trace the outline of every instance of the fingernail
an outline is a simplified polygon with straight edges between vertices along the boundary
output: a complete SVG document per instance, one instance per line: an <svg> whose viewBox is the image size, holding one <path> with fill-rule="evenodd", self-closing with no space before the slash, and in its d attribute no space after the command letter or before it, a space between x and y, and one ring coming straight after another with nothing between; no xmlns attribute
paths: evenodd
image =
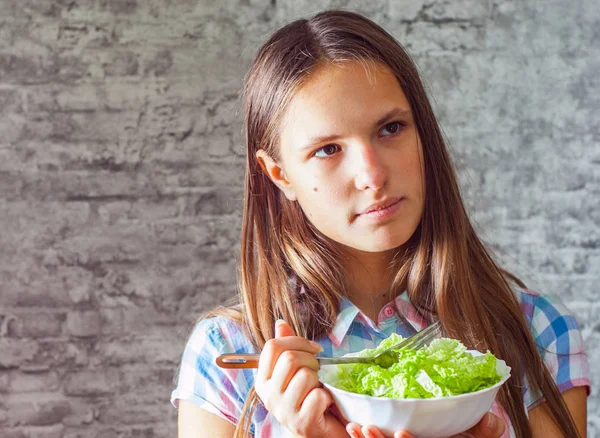
<svg viewBox="0 0 600 438"><path fill-rule="evenodd" d="M323 348L318 342L314 341L310 341L310 344L315 348L319 350L319 352L323 351Z"/></svg>
<svg viewBox="0 0 600 438"><path fill-rule="evenodd" d="M282 319L278 319L277 321L276 319L275 325L277 326L283 323L284 323L286 322Z"/></svg>
<svg viewBox="0 0 600 438"><path fill-rule="evenodd" d="M358 438L358 436L356 432L352 429L347 429L348 434L352 437L350 438Z"/></svg>

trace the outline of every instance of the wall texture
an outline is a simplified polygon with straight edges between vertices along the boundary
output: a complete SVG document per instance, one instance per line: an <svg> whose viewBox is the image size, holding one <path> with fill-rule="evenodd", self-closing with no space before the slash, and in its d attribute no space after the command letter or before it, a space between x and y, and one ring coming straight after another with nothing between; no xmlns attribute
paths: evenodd
<svg viewBox="0 0 600 438"><path fill-rule="evenodd" d="M176 413L168 401L185 339L197 315L235 293L235 259L240 218L243 166L240 117L237 98L243 75L258 45L277 27L292 19L334 6L363 12L394 34L412 53L430 87L441 123L453 149L470 210L484 237L506 264L536 288L561 296L580 321L589 354L595 391L589 401L589 437L600 437L600 323L600 207L600 11L592 0L407 0L403 1L301 0L0 0L0 375L0 436L8 438L45 437L168 437L176 434Z"/></svg>

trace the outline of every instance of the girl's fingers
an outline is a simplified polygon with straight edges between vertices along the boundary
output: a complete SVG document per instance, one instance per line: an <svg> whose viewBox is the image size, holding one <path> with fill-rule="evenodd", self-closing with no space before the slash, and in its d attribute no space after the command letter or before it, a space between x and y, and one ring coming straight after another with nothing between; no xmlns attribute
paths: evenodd
<svg viewBox="0 0 600 438"><path fill-rule="evenodd" d="M505 426L504 422L498 417L490 412L487 412L484 416L476 425L467 431L464 435L467 436L487 437L494 438L502 436L504 432Z"/></svg>
<svg viewBox="0 0 600 438"><path fill-rule="evenodd" d="M361 430L361 426L356 423L348 423L346 426L346 430L349 435L353 438L364 438L364 437Z"/></svg>
<svg viewBox="0 0 600 438"><path fill-rule="evenodd" d="M308 371L315 373L319 368L318 362L315 356L309 353L299 351L287 350L281 354L272 372L270 379L270 383L274 389L278 390L282 393L286 390L290 382L294 377L296 373L301 371L305 367L308 369L302 372Z"/></svg>
<svg viewBox="0 0 600 438"><path fill-rule="evenodd" d="M373 437L378 438L385 438L385 436L377 427L369 425L361 428L360 424L354 423L349 423L346 425L346 429L349 435L353 438L369 438ZM394 438L416 438L408 432L404 431L398 431L394 433Z"/></svg>
<svg viewBox="0 0 600 438"><path fill-rule="evenodd" d="M299 413L302 418L309 424L314 424L323 414L333 402L331 394L326 390L322 388L313 388L305 398L301 406Z"/></svg>
<svg viewBox="0 0 600 438"><path fill-rule="evenodd" d="M369 425L361 428L360 424L354 423L349 423L346 425L346 429L349 435L353 438L368 438L372 437L379 438L385 438L385 436L377 427ZM394 433L394 438L416 438L408 432L404 431L398 431ZM367 435L370 433L372 435Z"/></svg>
<svg viewBox="0 0 600 438"><path fill-rule="evenodd" d="M366 425L368 426L363 426L361 430L363 435L367 438L386 438L384 434L376 427L371 425Z"/></svg>
<svg viewBox="0 0 600 438"><path fill-rule="evenodd" d="M345 427L349 422L340 411L336 404L334 403L333 402L329 408L329 413L330 413ZM318 384L319 387L323 387L323 385L320 381Z"/></svg>
<svg viewBox="0 0 600 438"><path fill-rule="evenodd" d="M301 367L292 377L283 395L283 402L291 406L294 405L293 407L295 412L299 411L305 399L311 390L319 386L319 381L317 373L306 367Z"/></svg>
<svg viewBox="0 0 600 438"><path fill-rule="evenodd" d="M292 327L284 321L282 320L277 320L275 326L275 338L278 338L290 336L295 336L295 333Z"/></svg>
<svg viewBox="0 0 600 438"><path fill-rule="evenodd" d="M281 354L285 351L289 350L304 351L313 355L321 351L321 347L317 344L302 337L296 336L286 336L284 337L270 340L266 342L260 355L257 374L257 378L264 381L270 379L273 369Z"/></svg>

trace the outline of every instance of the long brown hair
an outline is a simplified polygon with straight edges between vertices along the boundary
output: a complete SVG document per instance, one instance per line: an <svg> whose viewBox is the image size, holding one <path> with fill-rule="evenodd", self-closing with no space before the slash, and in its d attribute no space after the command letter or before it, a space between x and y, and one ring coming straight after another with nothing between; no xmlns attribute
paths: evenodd
<svg viewBox="0 0 600 438"><path fill-rule="evenodd" d="M239 284L239 305L215 309L206 316L222 315L240 322L252 343L259 350L274 334L274 323L277 318L284 318L300 336L316 339L328 333L334 323L346 282L342 267L335 260L342 260L334 243L315 228L305 217L297 202L289 202L261 169L255 153L261 148L277 160L280 121L290 100L312 72L325 63L363 62L366 68L375 63L383 64L394 73L410 104L422 145L424 164L425 206L420 225L409 241L396 251L393 264L396 274L390 288L390 298L406 290L413 304L422 312L439 318L449 336L460 339L468 348L492 352L512 366L512 376L499 392L499 401L508 414L518 437L532 437L524 406L523 387L525 376L532 392L544 396L546 409L566 436L578 436L577 430L558 390L539 353L511 284L525 287L519 280L496 264L474 231L460 195L457 179L443 137L414 63L400 44L377 24L360 15L345 11L329 10L308 19L297 20L276 31L259 50L246 77L243 91L247 154ZM252 387L237 426L235 437L247 437L258 398Z"/></svg>

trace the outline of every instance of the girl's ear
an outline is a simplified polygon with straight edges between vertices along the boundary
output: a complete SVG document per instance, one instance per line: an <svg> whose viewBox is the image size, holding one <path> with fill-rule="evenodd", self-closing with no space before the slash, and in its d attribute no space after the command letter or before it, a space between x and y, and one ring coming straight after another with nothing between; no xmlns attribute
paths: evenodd
<svg viewBox="0 0 600 438"><path fill-rule="evenodd" d="M286 175L284 170L278 162L277 162L262 149L256 152L257 160L263 171L269 178L284 194L289 201L297 201L296 193Z"/></svg>

